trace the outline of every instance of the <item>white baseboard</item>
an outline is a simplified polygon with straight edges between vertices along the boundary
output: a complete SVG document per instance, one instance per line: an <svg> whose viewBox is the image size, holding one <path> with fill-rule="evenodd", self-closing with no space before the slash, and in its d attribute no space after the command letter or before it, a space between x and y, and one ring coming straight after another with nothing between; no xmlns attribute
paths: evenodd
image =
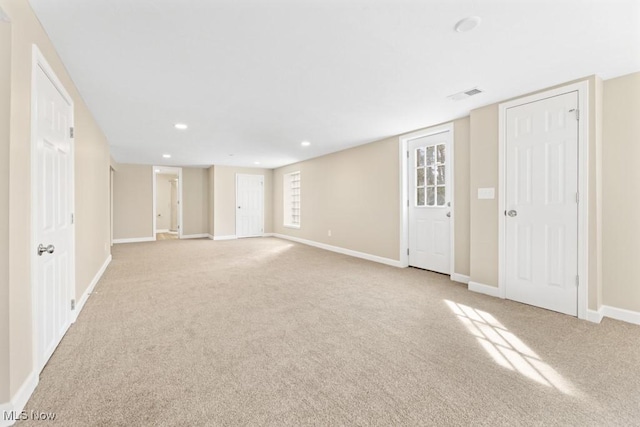
<svg viewBox="0 0 640 427"><path fill-rule="evenodd" d="M587 311L587 315L586 320L590 322L597 323L597 324L601 323L603 316L602 310L592 310L588 309Z"/></svg>
<svg viewBox="0 0 640 427"><path fill-rule="evenodd" d="M500 295L498 287L491 286L476 282L470 281L468 283L468 289L475 292L480 293L494 297L500 297Z"/></svg>
<svg viewBox="0 0 640 427"><path fill-rule="evenodd" d="M168 229L156 229L156 233L168 233L171 231Z"/></svg>
<svg viewBox="0 0 640 427"><path fill-rule="evenodd" d="M211 234L207 234L207 238L210 238L208 239L214 240L214 236Z"/></svg>
<svg viewBox="0 0 640 427"><path fill-rule="evenodd" d="M112 255L110 254L105 261L102 266L96 274L87 288L83 294L80 299L76 299L76 307L74 313L72 317L72 323L75 323L86 302L93 291L98 282L106 270L108 266L112 260Z"/></svg>
<svg viewBox="0 0 640 427"><path fill-rule="evenodd" d="M276 235L273 233L265 233L264 232L263 237L273 237Z"/></svg>
<svg viewBox="0 0 640 427"><path fill-rule="evenodd" d="M200 234L183 235L182 234L181 239L188 239L205 238L209 238L209 234L205 233L202 233Z"/></svg>
<svg viewBox="0 0 640 427"><path fill-rule="evenodd" d="M313 241L275 233L272 236L279 238L293 241L307 245L330 251L363 259L380 263L396 267L403 267L400 261L386 258L353 250L325 244Z"/></svg>
<svg viewBox="0 0 640 427"><path fill-rule="evenodd" d="M119 239L114 239L113 242L114 244L129 243L149 242L154 241L156 240L154 235L154 237L133 238Z"/></svg>
<svg viewBox="0 0 640 427"><path fill-rule="evenodd" d="M0 405L0 427L7 427L14 424L15 420L10 421L5 419L5 414L13 411L16 415L23 411L23 410L38 384L39 376L36 372L32 372L11 400L11 401Z"/></svg>
<svg viewBox="0 0 640 427"><path fill-rule="evenodd" d="M470 277L468 276L456 273L452 273L450 277L451 280L457 282L465 284L469 284L470 280Z"/></svg>
<svg viewBox="0 0 640 427"><path fill-rule="evenodd" d="M605 305L602 305L599 311L604 315L602 316L614 319L630 323L640 325L640 312L633 311L614 307Z"/></svg>
<svg viewBox="0 0 640 427"><path fill-rule="evenodd" d="M214 234L213 239L213 240L217 241L226 240L232 240L237 239L237 236L235 235L219 236L215 236Z"/></svg>

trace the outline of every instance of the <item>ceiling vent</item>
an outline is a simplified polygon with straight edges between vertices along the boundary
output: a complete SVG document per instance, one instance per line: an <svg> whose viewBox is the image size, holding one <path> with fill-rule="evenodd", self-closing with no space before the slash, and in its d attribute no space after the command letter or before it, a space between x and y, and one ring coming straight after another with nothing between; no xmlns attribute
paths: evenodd
<svg viewBox="0 0 640 427"><path fill-rule="evenodd" d="M479 94L483 92L483 91L477 88L473 88L453 95L448 96L448 100L449 99L453 101L459 101L470 97Z"/></svg>

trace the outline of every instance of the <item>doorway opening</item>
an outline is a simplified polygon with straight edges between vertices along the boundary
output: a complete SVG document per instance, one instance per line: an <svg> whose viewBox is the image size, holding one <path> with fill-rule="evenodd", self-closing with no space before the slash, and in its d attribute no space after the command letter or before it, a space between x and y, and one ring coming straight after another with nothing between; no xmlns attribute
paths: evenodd
<svg viewBox="0 0 640 427"><path fill-rule="evenodd" d="M153 205L153 227L155 240L172 240L182 238L182 168L154 166L153 171L153 186L154 190Z"/></svg>

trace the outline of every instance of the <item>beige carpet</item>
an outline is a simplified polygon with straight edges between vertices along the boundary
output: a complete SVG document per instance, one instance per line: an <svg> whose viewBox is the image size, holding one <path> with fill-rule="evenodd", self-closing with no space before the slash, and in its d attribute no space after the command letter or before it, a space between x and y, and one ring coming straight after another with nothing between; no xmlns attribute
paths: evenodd
<svg viewBox="0 0 640 427"><path fill-rule="evenodd" d="M43 371L38 388L25 409L56 412L56 426L156 425L522 425L627 426L640 424L640 327L606 319L599 325L520 304L475 294L444 276L415 269L398 269L272 238L216 242L210 240L168 241L114 246L112 262L84 309Z"/></svg>

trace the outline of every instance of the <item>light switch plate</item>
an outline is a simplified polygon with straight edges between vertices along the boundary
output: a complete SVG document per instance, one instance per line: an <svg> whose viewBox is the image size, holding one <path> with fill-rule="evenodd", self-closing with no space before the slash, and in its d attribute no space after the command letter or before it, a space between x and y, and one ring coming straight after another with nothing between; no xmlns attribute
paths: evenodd
<svg viewBox="0 0 640 427"><path fill-rule="evenodd" d="M492 188L478 188L478 199L494 199L495 197L495 188L491 187Z"/></svg>

